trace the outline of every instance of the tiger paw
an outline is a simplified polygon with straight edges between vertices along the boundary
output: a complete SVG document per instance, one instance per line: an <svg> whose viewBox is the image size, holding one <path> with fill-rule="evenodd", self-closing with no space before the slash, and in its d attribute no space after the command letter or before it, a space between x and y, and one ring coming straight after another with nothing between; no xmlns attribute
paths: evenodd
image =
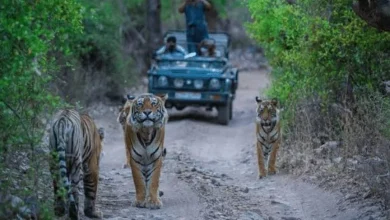
<svg viewBox="0 0 390 220"><path fill-rule="evenodd" d="M162 207L162 203L160 199L151 199L146 203L146 207L150 209L160 209Z"/></svg>
<svg viewBox="0 0 390 220"><path fill-rule="evenodd" d="M130 167L127 162L123 164L123 169L125 169Z"/></svg>
<svg viewBox="0 0 390 220"><path fill-rule="evenodd" d="M259 174L258 179L262 179L265 178L265 175L260 175Z"/></svg>
<svg viewBox="0 0 390 220"><path fill-rule="evenodd" d="M271 169L268 171L268 175L273 175L277 173L278 172L274 169Z"/></svg>
<svg viewBox="0 0 390 220"><path fill-rule="evenodd" d="M146 206L146 205L145 201L143 201L137 200L136 202L135 200L134 206L140 208L145 208Z"/></svg>
<svg viewBox="0 0 390 220"><path fill-rule="evenodd" d="M90 208L86 209L84 211L85 216L90 217L88 218L102 219L103 215L104 214L100 211L95 210Z"/></svg>

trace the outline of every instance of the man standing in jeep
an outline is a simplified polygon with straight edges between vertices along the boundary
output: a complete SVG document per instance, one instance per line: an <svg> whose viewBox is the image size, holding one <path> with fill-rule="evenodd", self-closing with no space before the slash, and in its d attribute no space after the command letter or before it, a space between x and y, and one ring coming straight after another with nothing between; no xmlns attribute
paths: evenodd
<svg viewBox="0 0 390 220"><path fill-rule="evenodd" d="M204 39L209 37L208 36L207 23L205 19L205 10L211 9L211 4L206 0L185 0L179 8L179 13L184 13L186 17L187 33L187 37L188 53L196 52L200 53L197 49L197 45Z"/></svg>

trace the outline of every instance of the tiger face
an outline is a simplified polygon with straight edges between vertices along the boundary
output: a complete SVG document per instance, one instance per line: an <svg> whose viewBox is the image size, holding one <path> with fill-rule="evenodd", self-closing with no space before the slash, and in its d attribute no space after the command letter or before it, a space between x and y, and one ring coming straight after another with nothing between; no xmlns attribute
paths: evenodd
<svg viewBox="0 0 390 220"><path fill-rule="evenodd" d="M278 100L274 98L271 100L262 100L257 97L256 98L257 106L256 113L257 111L256 123L260 124L262 128L266 131L271 131L275 126L279 120Z"/></svg>
<svg viewBox="0 0 390 220"><path fill-rule="evenodd" d="M136 129L145 128L160 128L165 125L168 119L167 111L165 107L165 102L168 96L167 94L163 95L155 95L148 93L139 95L139 96L130 100L129 106L130 110L126 120L127 124L131 126Z"/></svg>

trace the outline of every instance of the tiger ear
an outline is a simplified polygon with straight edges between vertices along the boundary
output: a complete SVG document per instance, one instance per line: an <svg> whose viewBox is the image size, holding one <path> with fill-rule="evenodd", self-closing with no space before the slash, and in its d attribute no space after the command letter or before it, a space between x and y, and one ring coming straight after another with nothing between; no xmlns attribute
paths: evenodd
<svg viewBox="0 0 390 220"><path fill-rule="evenodd" d="M126 98L127 96L127 100L131 101L135 99L135 96L128 94L127 94Z"/></svg>
<svg viewBox="0 0 390 220"><path fill-rule="evenodd" d="M257 103L261 103L262 101L257 95L255 99Z"/></svg>
<svg viewBox="0 0 390 220"><path fill-rule="evenodd" d="M125 99L123 103L124 107L123 105L123 109L125 109L127 105L128 106L130 104L132 104L136 97L130 94L127 94Z"/></svg>
<svg viewBox="0 0 390 220"><path fill-rule="evenodd" d="M168 93L163 93L165 94L157 94L155 95L162 99L163 103L164 102L168 99Z"/></svg>
<svg viewBox="0 0 390 220"><path fill-rule="evenodd" d="M271 101L272 105L274 105L276 108L278 106L279 102L277 98L273 98Z"/></svg>

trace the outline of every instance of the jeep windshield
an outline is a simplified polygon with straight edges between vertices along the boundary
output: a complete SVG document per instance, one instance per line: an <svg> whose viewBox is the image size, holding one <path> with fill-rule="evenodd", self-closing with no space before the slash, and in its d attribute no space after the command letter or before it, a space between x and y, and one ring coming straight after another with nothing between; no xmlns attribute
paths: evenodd
<svg viewBox="0 0 390 220"><path fill-rule="evenodd" d="M158 59L157 62L157 66L160 68L191 68L212 69L223 69L226 65L226 61L222 60L218 58L203 58L203 57L198 59L194 58L188 59L172 59L166 58Z"/></svg>

